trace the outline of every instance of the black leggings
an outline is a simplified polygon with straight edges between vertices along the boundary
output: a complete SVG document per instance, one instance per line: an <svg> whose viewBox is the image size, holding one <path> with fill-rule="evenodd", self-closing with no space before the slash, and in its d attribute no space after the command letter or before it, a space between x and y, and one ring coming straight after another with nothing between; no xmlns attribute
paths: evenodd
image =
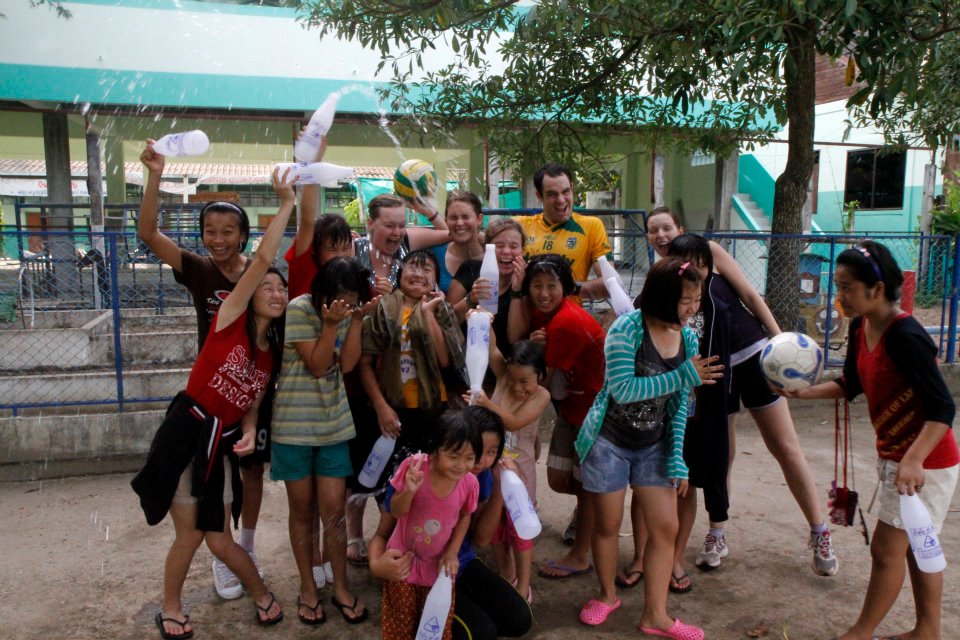
<svg viewBox="0 0 960 640"><path fill-rule="evenodd" d="M499 637L519 637L527 633L532 625L532 614L528 603L509 583L486 567L478 558L473 558L461 571L455 583L455 602L453 636L454 640L495 640Z"/></svg>

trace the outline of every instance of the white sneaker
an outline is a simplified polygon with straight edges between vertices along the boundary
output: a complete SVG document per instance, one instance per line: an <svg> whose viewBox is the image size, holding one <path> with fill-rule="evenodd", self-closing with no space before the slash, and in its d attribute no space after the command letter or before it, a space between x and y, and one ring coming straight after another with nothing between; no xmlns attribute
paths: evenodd
<svg viewBox="0 0 960 640"><path fill-rule="evenodd" d="M221 561L215 558L212 565L215 589L220 598L227 600L236 599L242 597L243 593L242 585L234 573Z"/></svg>
<svg viewBox="0 0 960 640"><path fill-rule="evenodd" d="M722 559L728 557L729 551L723 535L718 537L708 533L705 537L701 550L698 554L695 562L696 566L702 570L707 571L714 569L720 566Z"/></svg>
<svg viewBox="0 0 960 640"><path fill-rule="evenodd" d="M322 589L326 586L327 582L324 567L316 565L312 567L313 576L316 586L318 590Z"/></svg>
<svg viewBox="0 0 960 640"><path fill-rule="evenodd" d="M832 545L831 535L829 529L826 529L819 533L811 533L808 547L813 550L813 561L812 568L817 575L826 576L834 576L838 571L839 567L839 563Z"/></svg>

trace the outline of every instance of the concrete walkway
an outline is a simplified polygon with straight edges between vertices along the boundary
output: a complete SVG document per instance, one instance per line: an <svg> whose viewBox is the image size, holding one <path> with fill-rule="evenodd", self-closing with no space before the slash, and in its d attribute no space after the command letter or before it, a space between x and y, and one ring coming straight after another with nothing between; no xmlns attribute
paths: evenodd
<svg viewBox="0 0 960 640"><path fill-rule="evenodd" d="M0 633L4 638L158 638L152 619L160 596L163 559L173 536L170 523L147 527L129 485L132 473L17 483L0 483ZM719 570L705 575L691 566L706 525L701 512L687 556L694 587L690 594L669 597L670 613L706 628L708 639L745 639L748 632L768 629L767 637L797 639L828 638L846 628L858 612L867 582L870 560L859 528L836 529L834 536L842 565L838 577L816 577L810 569L806 524L749 417L743 417L740 425L728 539L732 553ZM284 606L288 618L275 628L261 629L254 622L254 607L249 599L221 602L213 592L209 552L202 548L195 560L183 593L199 639L379 637L379 584L364 570L350 568L350 583L374 611L369 623L349 628L327 603L328 623L321 628L307 628L295 619L296 575L286 530L286 498L282 484L268 483L256 547L270 587ZM594 574L569 581L534 580L534 638L594 638L639 637L635 627L643 600L642 588L620 593L625 605L601 628L588 628L577 622L577 610L597 591ZM833 406L794 403L801 441L817 477L823 504L833 472ZM960 590L955 579L960 556L960 502L956 497L944 529L943 542L950 564L943 603L944 638L953 638L960 615ZM537 563L564 552L558 537L569 516L573 500L548 491L540 461L544 532L534 552ZM868 503L875 484L873 439L864 404L853 406L857 485L864 503ZM879 631L889 634L910 628L914 617L909 587L905 585L897 604ZM632 537L621 537L621 560L626 563L632 554ZM369 507L365 526L368 536L375 526L375 516ZM876 518L866 516L872 530Z"/></svg>

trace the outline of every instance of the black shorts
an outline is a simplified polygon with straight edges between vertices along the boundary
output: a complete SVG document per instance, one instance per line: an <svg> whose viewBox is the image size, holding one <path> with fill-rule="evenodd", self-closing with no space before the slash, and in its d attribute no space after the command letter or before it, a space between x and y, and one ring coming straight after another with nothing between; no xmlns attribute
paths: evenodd
<svg viewBox="0 0 960 640"><path fill-rule="evenodd" d="M730 386L730 392L728 398L728 416L740 412L741 406L749 410L765 408L781 398L769 388L769 384L760 367L760 350L749 358L732 367Z"/></svg>
<svg viewBox="0 0 960 640"><path fill-rule="evenodd" d="M252 454L239 458L241 468L270 463L271 426L273 409L273 402L275 394L275 385L272 381L265 391L259 409L255 437L255 449Z"/></svg>

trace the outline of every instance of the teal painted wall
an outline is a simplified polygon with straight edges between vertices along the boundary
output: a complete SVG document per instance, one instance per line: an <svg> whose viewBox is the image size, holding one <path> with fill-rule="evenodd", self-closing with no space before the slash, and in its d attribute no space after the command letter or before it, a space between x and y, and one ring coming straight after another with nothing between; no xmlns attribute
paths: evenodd
<svg viewBox="0 0 960 640"><path fill-rule="evenodd" d="M745 193L750 195L752 199L768 216L772 216L774 199L775 179L761 164L753 154L743 154L739 157L738 168L738 193Z"/></svg>
<svg viewBox="0 0 960 640"><path fill-rule="evenodd" d="M913 232L919 229L919 214L922 202L922 186L905 186L903 207L899 209L867 210L856 211L854 229L858 232ZM842 230L843 191L819 191L818 196L818 207L813 219L825 232L838 232Z"/></svg>

